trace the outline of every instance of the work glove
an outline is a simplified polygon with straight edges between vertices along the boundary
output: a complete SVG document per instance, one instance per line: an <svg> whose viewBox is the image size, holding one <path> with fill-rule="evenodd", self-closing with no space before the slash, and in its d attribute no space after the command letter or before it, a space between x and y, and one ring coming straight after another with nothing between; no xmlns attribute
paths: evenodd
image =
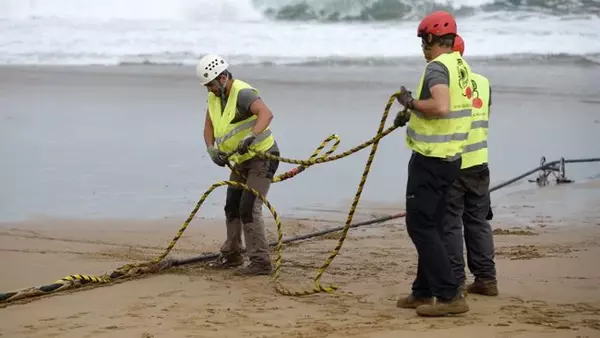
<svg viewBox="0 0 600 338"><path fill-rule="evenodd" d="M221 167L223 167L228 163L228 159L225 153L213 146L207 148L207 152L208 152L210 156L212 161L217 165Z"/></svg>
<svg viewBox="0 0 600 338"><path fill-rule="evenodd" d="M414 109L413 103L414 99L411 92L407 90L404 86L401 86L401 92L400 94L396 96L397 101L406 108L410 109Z"/></svg>
<svg viewBox="0 0 600 338"><path fill-rule="evenodd" d="M492 220L494 215L492 209L490 205L488 212L486 216L486 220Z"/></svg>
<svg viewBox="0 0 600 338"><path fill-rule="evenodd" d="M253 134L255 133L250 132L245 138L240 141L238 145L237 152L242 155L248 152L249 148L257 137Z"/></svg>
<svg viewBox="0 0 600 338"><path fill-rule="evenodd" d="M401 127L406 125L410 118L410 113L407 108L403 110L398 112L394 120L394 126L397 127Z"/></svg>

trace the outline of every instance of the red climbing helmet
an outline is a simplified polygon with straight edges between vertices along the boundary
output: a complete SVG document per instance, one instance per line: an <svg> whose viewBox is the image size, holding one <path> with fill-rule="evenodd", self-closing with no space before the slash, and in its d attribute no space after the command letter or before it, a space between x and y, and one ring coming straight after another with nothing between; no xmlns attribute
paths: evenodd
<svg viewBox="0 0 600 338"><path fill-rule="evenodd" d="M418 37L424 37L428 34L435 36L443 36L449 34L457 34L457 26L456 22L454 18L449 12L443 11L435 11L423 18L418 27L417 34Z"/></svg>
<svg viewBox="0 0 600 338"><path fill-rule="evenodd" d="M456 52L459 52L461 56L464 54L465 44L464 46L464 41L460 35L456 35L455 37L454 44L452 50Z"/></svg>

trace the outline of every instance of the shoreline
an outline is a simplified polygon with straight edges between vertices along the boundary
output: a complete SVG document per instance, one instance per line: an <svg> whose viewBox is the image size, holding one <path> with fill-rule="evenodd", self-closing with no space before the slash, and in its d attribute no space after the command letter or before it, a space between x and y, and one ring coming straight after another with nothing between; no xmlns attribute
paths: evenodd
<svg viewBox="0 0 600 338"><path fill-rule="evenodd" d="M231 63L233 67L256 68L321 68L325 67L342 69L347 68L373 67L377 68L382 67L423 66L423 55L411 55L387 57L362 57L358 56L352 57L333 56L307 57L303 60L295 59L270 61L269 59L235 62ZM467 55L467 62L477 66L483 65L498 66L559 66L600 67L600 53L593 53L580 54L558 53L539 54L533 53L521 53L486 55ZM171 59L162 59L160 53L156 55L134 55L122 56L123 60L112 63L89 62L83 63L76 61L61 63L57 62L53 63L1 63L0 67L70 67L74 68L89 67L194 67L199 56L195 59L190 59L188 55L182 55L181 60ZM153 56L157 60L152 60Z"/></svg>

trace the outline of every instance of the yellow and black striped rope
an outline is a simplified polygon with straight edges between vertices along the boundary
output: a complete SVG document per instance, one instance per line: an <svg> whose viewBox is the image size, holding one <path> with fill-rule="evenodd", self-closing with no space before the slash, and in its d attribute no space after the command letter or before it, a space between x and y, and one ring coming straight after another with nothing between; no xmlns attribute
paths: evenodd
<svg viewBox="0 0 600 338"><path fill-rule="evenodd" d="M376 136L370 140L348 151L332 157L317 158L318 163L324 163L345 157L360 150L365 148L369 145L373 145L367 161L360 181L348 214L344 228L336 246L332 251L321 267L317 269L316 275L314 279L314 288L301 291L293 291L280 287L276 282L276 290L283 295L298 296L309 295L324 292L331 292L337 289L337 286L331 285L325 287L321 285L320 280L322 276L338 254L342 247L350 227L373 161L376 153L379 140L393 131L398 126L393 126L383 131L387 117L396 97L400 92L391 95L385 107ZM278 230L278 238L276 268L274 274L274 278L278 277L281 258L282 245L281 244L282 233ZM287 159L281 158L281 162L288 162ZM300 161L294 161L293 163L304 164Z"/></svg>
<svg viewBox="0 0 600 338"><path fill-rule="evenodd" d="M390 96L384 110L378 129L376 136L354 148L334 156L329 157L337 147L339 143L339 139L336 134L323 141L308 160L297 160L280 157L265 153L257 153L257 155L274 160L279 160L280 162L296 164L307 167L316 164L330 162L346 157L359 151L371 145L373 145L352 203L346 220L344 228L336 246L324 263L317 271L314 281L314 288L301 291L296 291L285 288L279 283L283 246L282 241L283 235L280 222L276 212L266 198L255 191L246 187L243 188L248 190L261 199L265 204L275 219L278 234L277 240L275 266L273 274L273 279L277 291L283 295L294 296L298 296L309 295L322 292L331 292L337 289L337 286L332 285L325 287L320 284L320 280L327 268L338 254L342 247L345 240L351 224L375 156L378 144L381 139L399 127L394 125L384 131L385 123L395 99L401 92L397 92ZM337 140L331 150L321 157L317 157L326 144L333 139Z"/></svg>
<svg viewBox="0 0 600 338"><path fill-rule="evenodd" d="M334 133L327 138L317 147L313 153L305 163L273 178L272 182L275 183L283 181L294 177L305 170L305 169L314 164L316 164L315 160L328 143L335 140L334 144L331 147L322 157L326 158L330 155L336 150L340 143L340 137ZM229 169L240 177L244 178L246 176L237 170L232 166L228 164ZM271 155L270 159L279 159L279 157L275 157Z"/></svg>
<svg viewBox="0 0 600 338"><path fill-rule="evenodd" d="M54 283L68 282L81 283L81 284L90 283L107 283L111 282L111 278L108 276L93 276L79 274L73 275L72 275L64 277Z"/></svg>
<svg viewBox="0 0 600 338"><path fill-rule="evenodd" d="M375 155L379 141L398 127L396 126L383 130L389 111L395 99L401 92L396 92L390 96L385 108L376 136L358 146L337 155L330 156L337 148L340 142L339 135L331 135L320 144L308 160L297 160L280 157L265 153L257 153L256 155L286 163L298 164L298 167L274 178L272 182L279 182L295 176L308 167L315 164L331 162L351 155L373 144L373 146L352 204L341 236L336 246L324 263L317 271L314 281L314 288L302 291L295 291L285 288L279 283L283 248L283 233L280 219L275 209L265 196L243 183L232 181L221 181L213 184L203 193L193 209L174 237L166 247L162 254L148 262L127 264L122 266L103 276L91 276L79 274L67 276L52 284L5 293L0 293L0 304L20 299L35 297L73 288L86 284L107 284L119 279L147 273L157 272L168 267L170 262L164 260L172 250L187 228L204 202L215 189L222 186L234 186L248 191L260 198L274 217L277 229L277 240L275 266L272 277L277 291L284 295L296 296L307 295L323 292L330 292L338 288L334 286L323 287L320 283L320 279L341 249L345 240ZM331 149L322 156L318 156L327 144L335 139L335 141Z"/></svg>

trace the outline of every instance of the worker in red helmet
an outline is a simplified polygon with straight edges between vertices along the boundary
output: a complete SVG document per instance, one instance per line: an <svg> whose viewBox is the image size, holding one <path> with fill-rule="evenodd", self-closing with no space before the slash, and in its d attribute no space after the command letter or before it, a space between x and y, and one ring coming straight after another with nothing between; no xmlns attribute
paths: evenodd
<svg viewBox="0 0 600 338"><path fill-rule="evenodd" d="M471 94L470 67L460 54L452 50L457 31L456 21L449 12L438 11L430 14L421 21L417 32L427 64L423 73L414 99L411 92L402 87L397 99L408 111L398 113L394 122L398 127L407 124L406 144L413 151L408 166L408 178L406 190L406 223L407 231L417 250L418 256L418 271L409 296L398 299L397 306L401 308L414 308L420 316L442 316L468 312L469 307L461 292L460 284L453 272L442 235L444 230L447 191L459 174L461 163L461 153L468 136L471 125Z"/></svg>
<svg viewBox="0 0 600 338"><path fill-rule="evenodd" d="M462 57L464 54L465 46L463 38L459 35L457 34L454 41L453 50L459 52Z"/></svg>
<svg viewBox="0 0 600 338"><path fill-rule="evenodd" d="M475 277L475 281L467 287L466 292L491 296L498 296L498 288L494 258L494 243L492 230L489 221L492 217L489 187L490 181L490 172L488 166L488 150L487 146L489 117L491 102L491 88L489 80L483 75L471 72L471 81L473 89L472 101L473 107L471 128L467 142L463 150L460 174L448 191L445 234L444 238L454 273L461 284L465 284L466 279L463 252L463 237L467 251L467 264L471 272ZM457 35L455 40L453 49L463 55L465 46L462 38Z"/></svg>

